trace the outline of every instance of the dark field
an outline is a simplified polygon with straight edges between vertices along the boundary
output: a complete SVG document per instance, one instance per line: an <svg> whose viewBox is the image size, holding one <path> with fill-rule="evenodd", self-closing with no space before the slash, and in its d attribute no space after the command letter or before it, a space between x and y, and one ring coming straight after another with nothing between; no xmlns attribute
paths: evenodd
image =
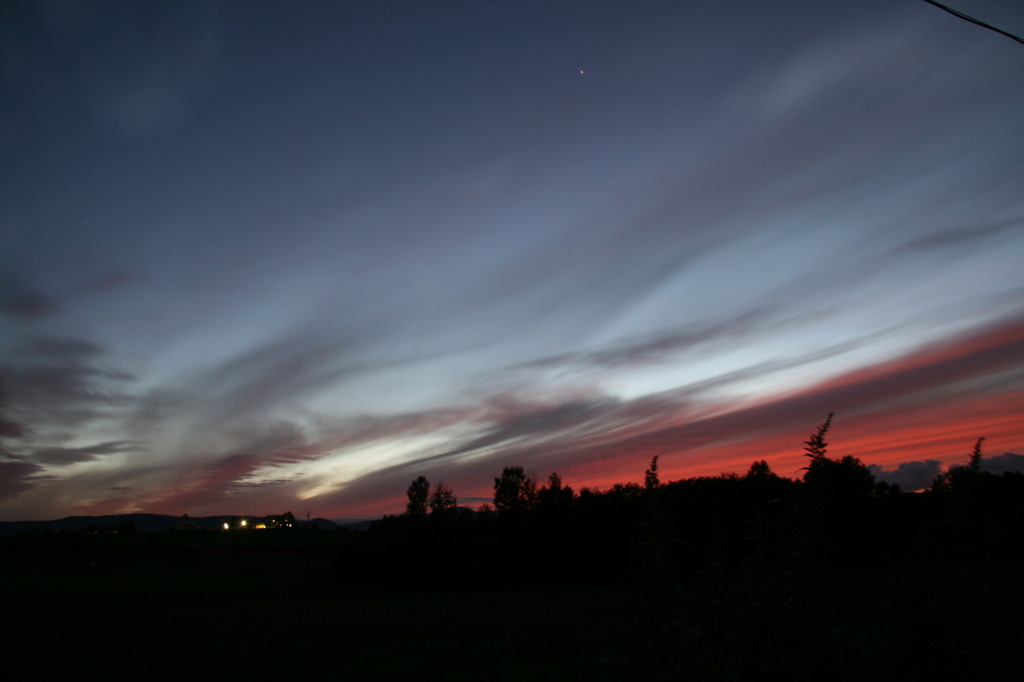
<svg viewBox="0 0 1024 682"><path fill-rule="evenodd" d="M683 661L691 673L665 679L760 679L739 664L750 657L806 655L809 663L845 673L829 679L924 679L954 669L964 679L1008 679L1022 670L1015 648L1024 634L1022 564L1018 559L934 567L924 565L821 574L799 589L742 576L666 587L651 606L650 591L626 584L460 590L367 588L338 584L333 577L338 546L351 537L344 532L228 533L207 532L95 536L68 535L8 546L0 557L7 670L24 661L29 672L5 679L61 679L84 678L180 679L192 676L261 679L414 680L650 680L649 672L668 673ZM648 631L635 625L646 616ZM453 564L452 573L470 570Z"/></svg>
<svg viewBox="0 0 1024 682"><path fill-rule="evenodd" d="M332 571L341 532L235 534L202 532L101 538L68 537L65 544L75 545L4 556L0 568L3 585L7 660L29 661L27 679L127 676L139 679L181 679L193 675L244 676L254 679L431 680L600 679L608 666L600 660L622 645L634 603L630 587L617 586L460 591L366 589L335 584ZM215 546L232 539L232 548Z"/></svg>

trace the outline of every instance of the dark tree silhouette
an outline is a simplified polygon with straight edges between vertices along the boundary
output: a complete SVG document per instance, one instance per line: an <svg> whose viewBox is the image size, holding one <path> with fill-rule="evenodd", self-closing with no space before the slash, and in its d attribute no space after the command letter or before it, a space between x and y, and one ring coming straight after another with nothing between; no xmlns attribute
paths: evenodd
<svg viewBox="0 0 1024 682"><path fill-rule="evenodd" d="M982 448L984 436L977 440L966 465L952 465L948 471L938 477L934 482L932 488L936 492L955 493L961 495L971 495L975 494L986 474L981 468L981 461L983 457Z"/></svg>
<svg viewBox="0 0 1024 682"><path fill-rule="evenodd" d="M660 486L660 482L658 474L658 457L656 454L652 459L649 468L645 471L644 480L644 488L650 490Z"/></svg>
<svg viewBox="0 0 1024 682"><path fill-rule="evenodd" d="M428 503L431 515L439 517L454 512L457 505L457 500L451 488L443 482L438 482L430 496Z"/></svg>
<svg viewBox="0 0 1024 682"><path fill-rule="evenodd" d="M958 637L961 627L990 622L988 611L965 621L966 606L982 605L1010 632L1015 621L1004 594L989 590L989 585L1011 585L1014 575L991 572L992 560L1011 559L1015 567L1024 554L1024 473L993 474L983 470L981 438L962 464L950 468L931 491L912 495L879 485L858 457L830 457L826 437L834 415L830 414L803 444L808 461L801 481L777 475L764 459L752 462L745 475L729 474L660 482L654 457L642 483L617 484L605 491L583 488L577 497L554 471L539 490L523 467L508 466L494 480L494 504L502 514L452 515L450 523L395 515L376 522L367 532L347 537L336 565L338 580L384 586L397 585L441 589L621 584L635 586L639 604L631 626L636 638L622 657L623 667L609 671L608 679L852 680L901 678L924 658L953 655L928 669L931 677L952 671L964 678L979 665L986 679L1022 679L988 649L988 637ZM441 482L431 491L425 477L410 485L410 509L429 509L433 516L454 506L454 494ZM856 622L867 617L861 599L887 603L872 632L886 632L891 645L879 646L838 610L857 600ZM889 578L889 598L879 593L881 575ZM468 572L451 571L453 565L478 567ZM978 579L963 581L965 567ZM944 606L951 595L957 611Z"/></svg>
<svg viewBox="0 0 1024 682"><path fill-rule="evenodd" d="M536 485L532 477L527 475L523 467L519 466L508 466L503 469L501 476L494 479L494 507L500 513L516 513L525 511L532 507L536 499Z"/></svg>
<svg viewBox="0 0 1024 682"><path fill-rule="evenodd" d="M979 494L981 488L986 480L992 478L991 474L981 469L982 451L982 445L984 438L982 437L977 440L973 449L968 458L967 466L953 467L952 470L956 470L957 478L959 478L959 488L967 488L972 494Z"/></svg>
<svg viewBox="0 0 1024 682"><path fill-rule="evenodd" d="M406 515L412 517L422 517L426 515L428 506L428 500L430 492L430 484L427 478L421 475L412 481L407 491L408 500L406 510Z"/></svg>
<svg viewBox="0 0 1024 682"><path fill-rule="evenodd" d="M985 439L984 437L980 437L976 442L972 452L970 456L968 466L971 470L976 472L980 471L980 464L982 457L982 444Z"/></svg>
<svg viewBox="0 0 1024 682"><path fill-rule="evenodd" d="M806 455L813 460L826 457L827 451L827 444L825 437L831 425L835 413L830 412L826 420L818 429L815 433L810 436L809 440L805 442L805 447Z"/></svg>
<svg viewBox="0 0 1024 682"><path fill-rule="evenodd" d="M746 478L751 479L762 479L775 476L766 460L760 460L752 463L747 471Z"/></svg>
<svg viewBox="0 0 1024 682"><path fill-rule="evenodd" d="M816 494L823 498L830 498L836 503L868 497L875 491L875 482L874 475L858 458L848 455L839 460L823 457L815 459L806 469L804 483Z"/></svg>
<svg viewBox="0 0 1024 682"><path fill-rule="evenodd" d="M549 476L546 484L538 490L537 495L538 505L544 510L552 511L559 510L567 510L571 508L574 496L574 492L572 488L568 486L564 486L561 478L557 472L552 472Z"/></svg>
<svg viewBox="0 0 1024 682"><path fill-rule="evenodd" d="M828 458L826 437L835 413L829 413L827 419L805 443L806 456L812 458L810 463L805 469L804 482L811 489L811 494L822 499L830 499L835 503L848 502L853 499L865 498L871 495L875 488L875 479L869 469L856 457L846 456L839 460Z"/></svg>

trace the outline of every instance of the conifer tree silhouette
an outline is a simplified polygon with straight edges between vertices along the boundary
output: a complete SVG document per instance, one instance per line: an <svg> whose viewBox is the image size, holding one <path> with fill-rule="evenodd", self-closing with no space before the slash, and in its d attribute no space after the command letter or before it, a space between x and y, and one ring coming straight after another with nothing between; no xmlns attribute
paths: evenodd
<svg viewBox="0 0 1024 682"><path fill-rule="evenodd" d="M406 510L406 515L413 517L422 517L426 515L428 506L428 501L430 490L430 484L427 478L421 475L412 481L407 491L408 500Z"/></svg>
<svg viewBox="0 0 1024 682"><path fill-rule="evenodd" d="M827 451L827 444L825 437L831 425L834 416L834 412L830 412L826 420L818 429L815 433L810 436L809 440L805 442L805 447L806 455L813 460L820 459L826 457Z"/></svg>

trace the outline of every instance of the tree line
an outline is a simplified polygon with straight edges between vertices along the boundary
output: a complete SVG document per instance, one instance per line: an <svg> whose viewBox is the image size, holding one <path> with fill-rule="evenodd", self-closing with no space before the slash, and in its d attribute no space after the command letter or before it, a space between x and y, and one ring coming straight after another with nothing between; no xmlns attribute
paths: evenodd
<svg viewBox="0 0 1024 682"><path fill-rule="evenodd" d="M799 481L777 475L765 460L754 461L745 474L726 474L661 482L655 456L644 471L642 483L616 484L603 491L584 488L577 492L553 471L542 484L521 466L506 466L493 481L493 502L473 511L458 507L455 494L444 481L432 485L422 474L409 483L405 513L380 519L360 541L353 543L339 573L346 579L401 583L467 584L445 573L450 562L461 561L475 571L469 583L497 584L546 581L640 580L656 569L674 580L704 575L713 567L749 565L795 556L808 565L836 568L875 565L918 551L949 556L982 554L1003 556L1020 552L1024 544L1019 520L1024 518L1024 475L1017 473L991 474L981 468L983 438L978 440L966 462L939 476L928 491L911 494L877 479L856 456L831 457L826 436L832 424L832 414L803 443L807 464ZM397 557L408 550L428 559L414 571L407 571Z"/></svg>
<svg viewBox="0 0 1024 682"><path fill-rule="evenodd" d="M638 483L617 484L604 491L571 488L554 472L541 485L520 466L507 466L494 478L493 503L476 512L458 507L449 486L419 476L409 485L406 513L383 518L339 553L335 571L340 581L389 588L484 589L612 583L635 586L638 602L624 650L610 659L609 679L835 680L972 678L1019 679L1024 667L998 655L985 632L1014 620L1005 605L1016 581L1001 574L999 566L1019 566L1024 557L1024 474L984 471L981 438L963 461L938 477L927 491L910 494L877 479L856 456L832 457L827 440L832 414L804 441L805 466L799 481L777 475L765 460L753 461L745 473L662 481L655 456ZM884 575L884 606L861 636L837 630L835 613L821 615L822 585L844 580L824 596L842 603L842 592L869 598L874 575Z"/></svg>

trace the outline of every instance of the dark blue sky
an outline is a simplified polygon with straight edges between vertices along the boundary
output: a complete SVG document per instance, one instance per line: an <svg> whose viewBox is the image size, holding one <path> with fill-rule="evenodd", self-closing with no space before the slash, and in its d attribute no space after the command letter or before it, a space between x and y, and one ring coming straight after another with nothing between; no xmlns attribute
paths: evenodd
<svg viewBox="0 0 1024 682"><path fill-rule="evenodd" d="M716 2L345 2L5 3L0 13L0 280L0 519L96 512L265 513L294 509L335 517L394 511L413 476L447 479L465 501L488 496L491 478L507 464L560 473L575 487L635 479L657 453L667 477L740 470L763 456L784 475L798 475L801 442L829 411L838 411L834 445L911 486L964 457L982 434L992 455L1024 451L1024 276L1024 47L916 0L845 3L724 1ZM1017 34L1024 33L1024 11L1018 3L962 0L956 7Z"/></svg>

